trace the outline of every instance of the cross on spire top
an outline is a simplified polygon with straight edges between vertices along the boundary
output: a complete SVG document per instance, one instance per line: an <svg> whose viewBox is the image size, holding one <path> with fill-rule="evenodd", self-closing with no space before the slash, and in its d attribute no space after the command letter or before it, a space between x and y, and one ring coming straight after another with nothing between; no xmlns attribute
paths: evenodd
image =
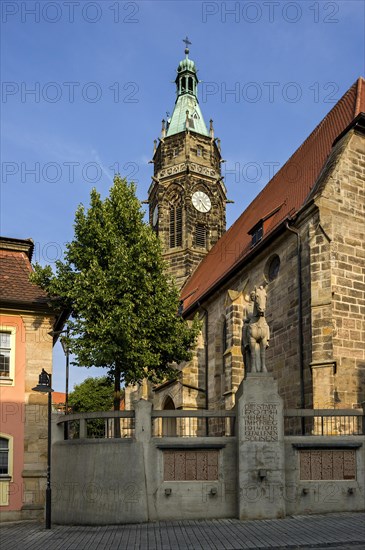
<svg viewBox="0 0 365 550"><path fill-rule="evenodd" d="M185 39L181 40L185 43L185 54L188 55L189 53L189 45L193 44L189 41L188 35L187 37L186 35Z"/></svg>
<svg viewBox="0 0 365 550"><path fill-rule="evenodd" d="M190 39L186 36L185 40L184 38L183 41L185 44L188 49L188 46L192 44L189 40Z"/></svg>

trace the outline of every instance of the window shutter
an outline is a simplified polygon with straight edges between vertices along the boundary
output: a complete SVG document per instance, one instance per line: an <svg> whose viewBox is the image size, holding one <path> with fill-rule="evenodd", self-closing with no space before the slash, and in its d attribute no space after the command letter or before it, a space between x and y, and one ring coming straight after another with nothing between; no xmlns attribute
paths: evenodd
<svg viewBox="0 0 365 550"><path fill-rule="evenodd" d="M202 224L197 224L196 227L195 242L196 246L203 247L201 248L206 248L207 242L207 232L206 227Z"/></svg>
<svg viewBox="0 0 365 550"><path fill-rule="evenodd" d="M177 208L176 206L176 245L174 246L182 246L182 206L178 206Z"/></svg>
<svg viewBox="0 0 365 550"><path fill-rule="evenodd" d="M173 248L182 246L182 206L172 206L170 209L170 225L169 238L170 248Z"/></svg>

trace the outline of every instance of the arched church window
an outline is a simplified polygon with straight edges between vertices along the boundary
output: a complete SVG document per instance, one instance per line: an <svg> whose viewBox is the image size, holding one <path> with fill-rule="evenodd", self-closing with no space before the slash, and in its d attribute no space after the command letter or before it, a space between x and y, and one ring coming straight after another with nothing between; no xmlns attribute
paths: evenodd
<svg viewBox="0 0 365 550"><path fill-rule="evenodd" d="M280 260L279 255L275 254L271 256L270 256L266 263L264 271L264 275L267 282L271 282L275 280L277 277L279 273L280 267Z"/></svg>
<svg viewBox="0 0 365 550"><path fill-rule="evenodd" d="M190 77L188 79L188 90L191 92L193 92L193 79L194 78Z"/></svg>
<svg viewBox="0 0 365 550"><path fill-rule="evenodd" d="M228 320L224 319L222 330L222 347L223 355L226 350L227 350L228 346L228 340L227 325L227 321Z"/></svg>
<svg viewBox="0 0 365 550"><path fill-rule="evenodd" d="M182 246L182 205L172 205L170 208L170 213L169 236L169 242L170 248L173 248Z"/></svg>

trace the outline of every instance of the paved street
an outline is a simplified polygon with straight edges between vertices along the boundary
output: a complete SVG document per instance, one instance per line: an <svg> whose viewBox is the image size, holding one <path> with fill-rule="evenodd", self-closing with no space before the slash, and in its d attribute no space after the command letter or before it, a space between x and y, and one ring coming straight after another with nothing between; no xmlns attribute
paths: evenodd
<svg viewBox="0 0 365 550"><path fill-rule="evenodd" d="M79 550L105 550L112 549L131 550L135 549L148 550L191 550L208 549L223 550L285 548L317 549L356 550L365 550L365 514L344 513L318 516L300 516L278 520L241 521L234 519L207 521L180 521L100 527L78 526L53 526L50 531L44 529L43 525L33 522L3 524L0 529L0 542L2 550Z"/></svg>

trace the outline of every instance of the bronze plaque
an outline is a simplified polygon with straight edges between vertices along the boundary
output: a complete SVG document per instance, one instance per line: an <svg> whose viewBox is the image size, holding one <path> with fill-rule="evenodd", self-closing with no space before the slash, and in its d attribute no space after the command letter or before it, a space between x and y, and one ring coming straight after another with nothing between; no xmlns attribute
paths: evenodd
<svg viewBox="0 0 365 550"><path fill-rule="evenodd" d="M356 479L356 451L352 450L316 450L312 450L300 451L300 480L352 480Z"/></svg>
<svg viewBox="0 0 365 550"><path fill-rule="evenodd" d="M175 451L171 450L163 452L164 462L164 481L209 481L218 480L218 450L199 450Z"/></svg>

